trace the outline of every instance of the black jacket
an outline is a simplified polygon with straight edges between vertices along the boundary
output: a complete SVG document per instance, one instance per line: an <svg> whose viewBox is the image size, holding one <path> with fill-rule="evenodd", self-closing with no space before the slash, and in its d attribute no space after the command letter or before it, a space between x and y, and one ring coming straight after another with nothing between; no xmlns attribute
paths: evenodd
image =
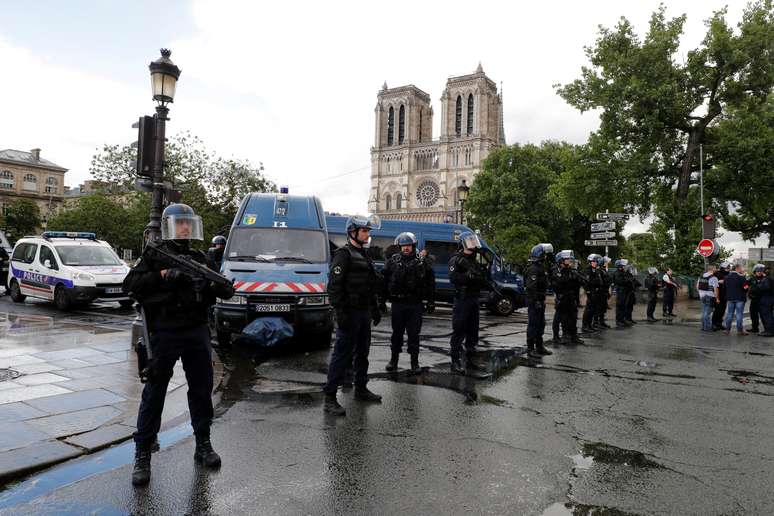
<svg viewBox="0 0 774 516"><path fill-rule="evenodd" d="M482 289L488 289L488 283L484 273L476 260L476 255L465 255L463 251L459 251L449 260L449 277L451 282L455 289L455 297L461 298L478 297Z"/></svg>
<svg viewBox="0 0 774 516"><path fill-rule="evenodd" d="M618 269L613 273L612 278L613 283L616 287L616 292L621 294L633 292L635 288L634 277L629 273L619 269Z"/></svg>
<svg viewBox="0 0 774 516"><path fill-rule="evenodd" d="M584 287L587 295L597 295L604 287L604 281L601 269L589 266L586 272L586 283Z"/></svg>
<svg viewBox="0 0 774 516"><path fill-rule="evenodd" d="M433 301L435 292L434 277L431 267L427 261L415 255L407 255L397 252L388 259L383 272L384 280L384 289L388 297L392 301L411 303L417 303L423 300Z"/></svg>
<svg viewBox="0 0 774 516"><path fill-rule="evenodd" d="M217 288L207 283L196 284L188 277L182 276L174 281L162 278L160 271L169 267L144 254L125 278L122 290L142 305L145 310L149 331L187 328L207 323L209 307L215 304L216 297L230 298L233 294L233 289ZM161 245L170 253L190 255L197 262L208 265L209 261L202 251L182 248L172 242L165 242Z"/></svg>
<svg viewBox="0 0 774 516"><path fill-rule="evenodd" d="M653 275L649 274L644 281L644 285L650 294L657 294L659 287L659 280L657 275Z"/></svg>
<svg viewBox="0 0 774 516"><path fill-rule="evenodd" d="M759 278L754 276L749 279L749 290L748 294L751 299L759 299L765 296L774 296L774 281L770 278L766 276Z"/></svg>
<svg viewBox="0 0 774 516"><path fill-rule="evenodd" d="M531 262L526 271L526 283L525 287L527 300L531 302L538 301L544 301L546 296L546 292L550 283L549 274L542 262Z"/></svg>
<svg viewBox="0 0 774 516"><path fill-rule="evenodd" d="M377 296L381 289L381 280L375 270L372 262L365 249L356 247L349 243L336 251L331 262L328 289L331 304L336 310L350 309L373 310L377 305Z"/></svg>

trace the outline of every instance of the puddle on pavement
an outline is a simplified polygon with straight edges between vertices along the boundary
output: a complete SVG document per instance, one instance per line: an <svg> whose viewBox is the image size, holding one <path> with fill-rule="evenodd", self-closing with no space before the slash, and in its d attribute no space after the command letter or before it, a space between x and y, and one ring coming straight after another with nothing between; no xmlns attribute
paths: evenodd
<svg viewBox="0 0 774 516"><path fill-rule="evenodd" d="M609 444L596 442L594 443L583 443L583 456L589 457L594 461L605 464L629 466L637 468L642 468L661 469L665 467L660 464L647 458L646 455L639 451L620 448Z"/></svg>
<svg viewBox="0 0 774 516"><path fill-rule="evenodd" d="M734 380L745 385L750 383L755 384L774 385L774 377L761 374L753 371L743 370L732 370L720 369L725 372Z"/></svg>
<svg viewBox="0 0 774 516"><path fill-rule="evenodd" d="M34 500L53 491L98 474L133 463L134 457L135 444L131 440L122 444L114 446L102 451L75 459L41 472L9 485L0 495L0 510L5 509ZM158 434L158 438L161 449L166 448L192 435L190 423L186 422Z"/></svg>
<svg viewBox="0 0 774 516"><path fill-rule="evenodd" d="M635 516L634 514L607 507L578 504L569 502L565 503L559 503L557 502L544 509L540 516Z"/></svg>
<svg viewBox="0 0 774 516"><path fill-rule="evenodd" d="M584 471L589 469L593 466L594 462L593 456L590 456L580 453L569 457L573 462L575 471Z"/></svg>

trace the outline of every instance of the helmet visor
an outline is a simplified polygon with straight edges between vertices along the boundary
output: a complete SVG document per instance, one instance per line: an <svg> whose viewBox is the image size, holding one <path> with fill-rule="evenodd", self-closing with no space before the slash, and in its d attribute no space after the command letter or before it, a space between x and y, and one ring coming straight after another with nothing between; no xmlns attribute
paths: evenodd
<svg viewBox="0 0 774 516"><path fill-rule="evenodd" d="M367 224L370 229L377 230L381 228L381 218L374 214L372 214L367 217Z"/></svg>
<svg viewBox="0 0 774 516"><path fill-rule="evenodd" d="M462 238L460 242L464 249L470 250L474 249L478 249L482 247L481 242L477 234L471 233L466 235Z"/></svg>
<svg viewBox="0 0 774 516"><path fill-rule="evenodd" d="M542 244L543 248L543 251L547 254L552 254L554 251L553 245L549 243L544 243Z"/></svg>
<svg viewBox="0 0 774 516"><path fill-rule="evenodd" d="M186 214L176 214L163 217L161 223L162 240L203 240L203 235L202 220L198 215Z"/></svg>

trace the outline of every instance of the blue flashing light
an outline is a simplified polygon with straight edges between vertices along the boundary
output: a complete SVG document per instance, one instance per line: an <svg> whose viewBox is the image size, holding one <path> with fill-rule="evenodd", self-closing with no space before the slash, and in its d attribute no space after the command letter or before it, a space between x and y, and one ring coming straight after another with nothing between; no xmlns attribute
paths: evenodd
<svg viewBox="0 0 774 516"><path fill-rule="evenodd" d="M42 238L84 238L89 239L96 240L96 234L92 232L76 232L54 231L47 231L42 233Z"/></svg>
<svg viewBox="0 0 774 516"><path fill-rule="evenodd" d="M289 192L289 188L286 186L281 186L280 189L280 193L283 194L288 194Z"/></svg>

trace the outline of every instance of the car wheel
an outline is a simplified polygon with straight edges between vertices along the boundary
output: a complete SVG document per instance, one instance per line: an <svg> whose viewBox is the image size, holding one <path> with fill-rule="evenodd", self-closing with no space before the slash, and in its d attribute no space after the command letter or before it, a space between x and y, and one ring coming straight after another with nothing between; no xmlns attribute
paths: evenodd
<svg viewBox="0 0 774 516"><path fill-rule="evenodd" d="M22 294L18 283L15 279L11 281L10 290L10 296L13 301L17 303L21 303L25 300L26 296Z"/></svg>
<svg viewBox="0 0 774 516"><path fill-rule="evenodd" d="M57 309L64 311L68 310L71 304L64 286L60 285L56 287L54 295L54 303Z"/></svg>
<svg viewBox="0 0 774 516"><path fill-rule="evenodd" d="M491 309L494 314L500 316L507 316L511 314L514 310L515 305L513 299L506 295L504 296L500 296L494 303Z"/></svg>

